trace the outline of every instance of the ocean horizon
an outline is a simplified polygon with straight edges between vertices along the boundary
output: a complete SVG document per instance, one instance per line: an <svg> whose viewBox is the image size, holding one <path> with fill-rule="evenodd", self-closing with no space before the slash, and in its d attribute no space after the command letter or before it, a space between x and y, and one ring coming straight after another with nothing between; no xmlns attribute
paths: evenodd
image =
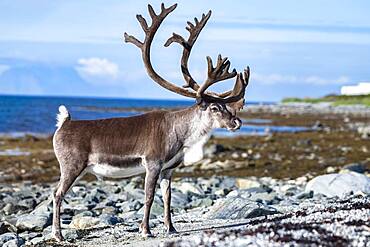
<svg viewBox="0 0 370 247"><path fill-rule="evenodd" d="M140 109L147 108L181 108L188 107L194 104L196 100L156 99L145 99L123 98L71 96L42 96L20 95L0 95L0 135L12 135L14 136L27 134L42 135L51 135L55 130L56 116L60 105L65 105L70 112L74 120L86 120L119 117L126 117L141 114ZM269 102L247 102L247 105L266 104L272 104Z"/></svg>

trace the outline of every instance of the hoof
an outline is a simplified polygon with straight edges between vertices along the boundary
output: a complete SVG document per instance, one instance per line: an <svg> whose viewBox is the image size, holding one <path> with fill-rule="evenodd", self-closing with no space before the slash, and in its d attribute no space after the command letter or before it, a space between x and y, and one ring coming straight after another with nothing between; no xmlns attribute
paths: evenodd
<svg viewBox="0 0 370 247"><path fill-rule="evenodd" d="M53 233L53 238L58 242L62 242L64 240L61 234L62 233Z"/></svg>

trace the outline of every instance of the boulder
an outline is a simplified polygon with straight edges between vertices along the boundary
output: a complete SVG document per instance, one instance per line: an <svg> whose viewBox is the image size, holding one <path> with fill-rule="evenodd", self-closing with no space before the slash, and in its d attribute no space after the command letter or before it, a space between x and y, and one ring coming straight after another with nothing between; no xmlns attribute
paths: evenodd
<svg viewBox="0 0 370 247"><path fill-rule="evenodd" d="M42 231L43 229L51 224L51 213L39 214L34 214L30 213L32 214L23 215L17 218L16 227L20 230L38 231Z"/></svg>
<svg viewBox="0 0 370 247"><path fill-rule="evenodd" d="M278 213L276 209L272 207L267 206L261 203L246 199L239 196L229 197L225 199L218 200L215 205L211 207L210 211L205 214L205 218L210 219L241 219L250 218L268 215Z"/></svg>
<svg viewBox="0 0 370 247"><path fill-rule="evenodd" d="M343 197L347 194L352 193L364 192L362 193L370 194L370 178L362 174L354 172L350 172L346 173L340 174L337 173L318 176L313 179L307 183L305 190L307 192L312 191L316 194L322 194L328 197L333 197L337 196L339 197Z"/></svg>

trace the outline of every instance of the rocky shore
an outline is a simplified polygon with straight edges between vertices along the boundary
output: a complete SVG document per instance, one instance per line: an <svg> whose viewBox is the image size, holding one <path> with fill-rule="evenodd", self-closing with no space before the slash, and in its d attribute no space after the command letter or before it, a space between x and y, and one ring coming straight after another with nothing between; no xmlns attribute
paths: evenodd
<svg viewBox="0 0 370 247"><path fill-rule="evenodd" d="M155 239L143 239L138 232L143 210L143 179L139 177L121 181L80 181L69 193L63 206L62 223L63 233L67 241L59 244L51 240L51 205L48 199L53 186L49 184L32 184L26 183L0 186L0 203L0 246L11 246L33 245L40 246L110 246L139 245L150 246L212 246L216 245L243 246L247 245L278 246L284 244L301 245L299 244L334 246L366 246L370 240L370 178L365 170L365 174L354 172L354 167L335 173L314 177L304 176L294 179L286 179L282 180L265 177L234 178L230 177L190 178L175 179L173 183L172 204L175 225L180 233L170 235L164 234L163 219L163 203L159 188L156 193L151 222Z"/></svg>

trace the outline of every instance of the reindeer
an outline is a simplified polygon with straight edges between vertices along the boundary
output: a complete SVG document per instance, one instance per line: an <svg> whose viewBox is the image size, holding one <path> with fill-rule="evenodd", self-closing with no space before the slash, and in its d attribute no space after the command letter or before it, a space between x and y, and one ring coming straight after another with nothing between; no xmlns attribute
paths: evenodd
<svg viewBox="0 0 370 247"><path fill-rule="evenodd" d="M150 59L150 49L155 34L164 19L176 8L175 4L166 9L162 2L160 14L156 14L151 5L147 5L152 22L150 27L141 15L136 16L145 34L143 42L125 33L124 38L126 43L132 43L140 49L143 61L147 72L151 79L166 89L184 96L196 99L196 103L189 108L173 111L153 111L142 115L124 118L116 118L92 120L72 120L67 108L60 105L57 117L57 129L53 138L53 143L55 154L60 165L60 180L53 194L53 215L52 232L55 239L59 241L63 240L60 224L60 207L64 196L73 184L86 173L91 173L97 176L116 178L127 178L145 173L145 190L144 215L140 228L142 236L147 237L152 236L149 227L149 218L157 181L159 178L164 204L164 224L168 233L176 232L171 220L170 206L171 196L171 177L174 170L182 162L188 163L203 158L193 156L193 151L202 147L210 136L211 131L215 128L225 128L231 131L237 131L243 123L235 114L244 106L244 96L250 73L249 67L242 73L237 73L235 69L229 72L230 62L227 58L223 58L219 54L215 68L210 57L207 57L208 67L207 79L200 85L194 80L189 71L188 66L189 55L201 31L206 24L211 15L211 11L202 15L200 22L196 17L194 24L189 22L186 28L190 34L187 40L175 33L165 43L166 47L173 43L179 43L183 48L181 63L181 70L186 83L182 88L164 79L153 69ZM237 77L233 89L223 93L209 92L208 88L218 82L229 79Z"/></svg>

